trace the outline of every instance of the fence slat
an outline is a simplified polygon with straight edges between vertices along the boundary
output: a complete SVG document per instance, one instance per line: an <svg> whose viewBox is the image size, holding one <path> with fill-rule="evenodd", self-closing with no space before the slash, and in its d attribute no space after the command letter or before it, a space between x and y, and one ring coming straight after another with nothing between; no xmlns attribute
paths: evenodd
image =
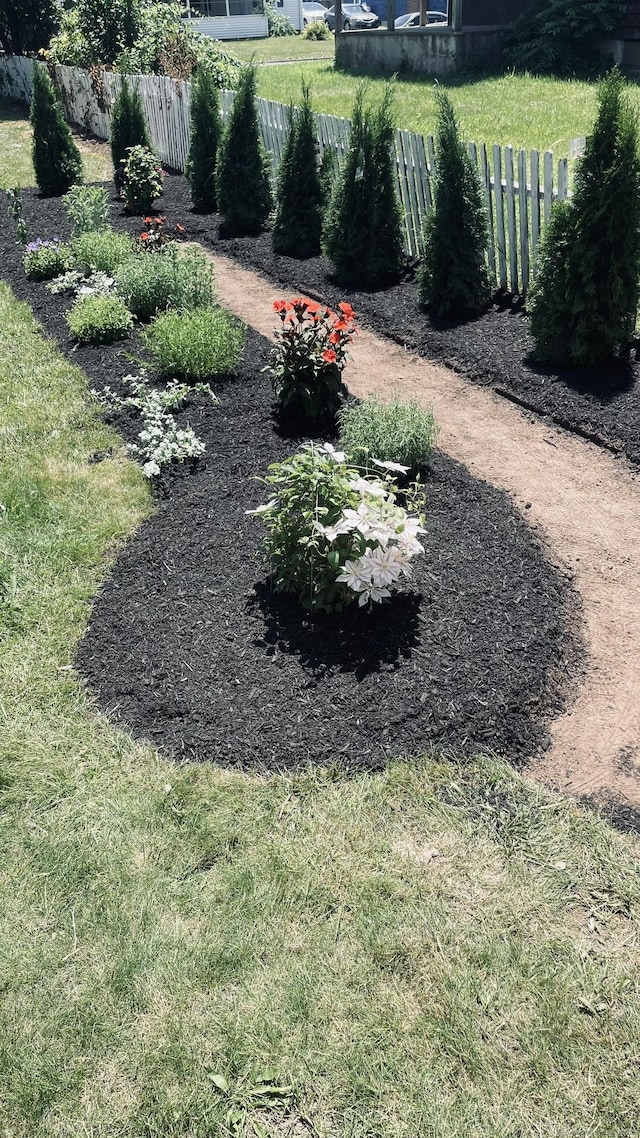
<svg viewBox="0 0 640 1138"><path fill-rule="evenodd" d="M512 146L506 146L505 151L505 176L508 235L508 244L510 279L510 288L512 293L518 293L518 274L515 199L515 184L514 173L513 150Z"/></svg>
<svg viewBox="0 0 640 1138"><path fill-rule="evenodd" d="M530 192L531 214L531 236L533 271L535 272L537 253L540 236L540 183L539 152L534 149L530 155L530 171L531 187Z"/></svg>
<svg viewBox="0 0 640 1138"><path fill-rule="evenodd" d="M493 150L494 184L494 188L496 219L497 248L498 264L498 282L501 289L507 291L506 246L504 218L504 196L502 178L501 146L494 145Z"/></svg>
<svg viewBox="0 0 640 1138"><path fill-rule="evenodd" d="M496 284L496 266L494 222L492 204L491 178L487 154L486 144L482 144L480 150L480 170L482 182L485 192L486 200L489 238L488 243L488 259L492 285Z"/></svg>
<svg viewBox="0 0 640 1138"><path fill-rule="evenodd" d="M550 151L546 151L544 155L544 186L543 191L544 213L544 224L548 225L553 199L553 155Z"/></svg>
<svg viewBox="0 0 640 1138"><path fill-rule="evenodd" d="M526 294L529 283L529 241L528 208L527 159L526 150L520 149L518 156L518 194L520 241L520 264L522 292Z"/></svg>

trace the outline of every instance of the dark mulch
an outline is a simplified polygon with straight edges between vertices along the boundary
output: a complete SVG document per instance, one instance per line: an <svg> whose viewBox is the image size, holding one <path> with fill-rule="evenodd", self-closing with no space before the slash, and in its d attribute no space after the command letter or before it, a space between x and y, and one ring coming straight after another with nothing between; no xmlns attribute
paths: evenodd
<svg viewBox="0 0 640 1138"><path fill-rule="evenodd" d="M472 477L463 466L437 453L428 480L426 557L417 559L412 589L370 614L353 609L341 617L307 617L293 600L272 595L258 550L263 527L244 512L265 500L265 488L256 480L270 463L290 453L294 443L279 436L272 418L271 388L262 370L270 349L266 341L250 331L241 370L218 385L219 404L195 396L183 417L207 443L206 460L166 476L159 488L159 510L128 543L94 605L90 625L79 648L78 663L101 707L171 754L257 768L284 768L309 760L375 768L391 756L420 754L431 742L466 755L490 747L519 762L547 743L546 723L561 709L569 675L575 670L576 642L569 631L578 603L569 585L546 560L539 542L503 493ZM125 354L133 345L72 351L64 322L67 303L25 280L8 226L2 226L2 275L33 307L47 329L86 371L92 386L112 384L133 367ZM66 236L59 202L46 201L39 209L31 234ZM124 435L131 439L135 425L130 415L115 418ZM29 199L27 216L39 208Z"/></svg>

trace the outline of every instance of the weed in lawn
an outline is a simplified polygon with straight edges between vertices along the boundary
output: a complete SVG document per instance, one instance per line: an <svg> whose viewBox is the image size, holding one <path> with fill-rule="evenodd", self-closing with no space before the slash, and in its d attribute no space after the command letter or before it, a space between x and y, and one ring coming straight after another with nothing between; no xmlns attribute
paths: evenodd
<svg viewBox="0 0 640 1138"><path fill-rule="evenodd" d="M205 1138L224 1133L229 1100L211 1081L223 1073L234 1095L249 1088L257 1070L271 1067L296 1090L296 1110L314 1132L338 1138L460 1138L582 1138L589 1133L628 1138L638 1131L636 1059L640 1025L639 882L637 844L568 802L555 802L497 760L393 762L382 772L345 777L338 768L301 770L292 776L252 777L207 765L172 764L93 711L72 667L74 648L116 550L151 508L142 472L119 456L119 439L94 417L81 375L37 334L31 314L0 286L0 373L4 402L0 449L1 549L17 576L22 628L0 646L0 794L2 1003L0 1049L2 1127L13 1138L52 1138L85 1133L136 1138ZM283 1138L268 1111L253 1116ZM88 456L113 449L116 456L91 466Z"/></svg>
<svg viewBox="0 0 640 1138"><path fill-rule="evenodd" d="M192 311L170 312L164 313L155 318L150 325L141 332L141 339L150 357L152 371L163 377L173 377L191 382L203 381L231 373L239 361L245 337L245 329L241 322L219 308L201 308Z"/></svg>
<svg viewBox="0 0 640 1138"><path fill-rule="evenodd" d="M72 337L80 344L103 344L126 338L133 327L133 318L122 298L114 294L81 296L74 302L66 318Z"/></svg>

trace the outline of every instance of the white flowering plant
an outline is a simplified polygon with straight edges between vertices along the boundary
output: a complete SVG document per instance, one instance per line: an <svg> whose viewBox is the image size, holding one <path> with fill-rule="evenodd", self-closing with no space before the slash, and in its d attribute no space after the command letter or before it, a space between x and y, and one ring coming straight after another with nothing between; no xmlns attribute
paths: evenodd
<svg viewBox="0 0 640 1138"><path fill-rule="evenodd" d="M140 412L143 422L143 428L139 435L137 444L129 444L129 451L143 459L142 469L150 479L160 474L162 467L174 462L182 462L188 458L200 458L205 452L205 445L195 434L190 425L180 429L171 411L183 408L191 393L200 391L208 394L212 401L218 401L208 384L185 385L173 380L162 390L150 387L146 374L124 376L123 381L129 388L132 394L124 397L117 395L108 385L102 392L92 391L103 407L132 407Z"/></svg>
<svg viewBox="0 0 640 1138"><path fill-rule="evenodd" d="M343 453L328 443L320 445L309 443L283 462L272 464L264 481L273 490L271 500L249 513L260 516L269 530L263 546L272 564L275 590L294 593L307 609L340 612L346 606L357 601L359 606L386 601L397 583L411 574L410 560L424 551L418 536L424 532L424 517L418 511L424 500L417 484L404 493L405 507L398 504L394 473L406 473L406 468L392 462L376 462L380 477L366 475Z"/></svg>
<svg viewBox="0 0 640 1138"><path fill-rule="evenodd" d="M87 275L77 270L71 270L49 282L45 286L53 295L71 295L75 296L106 295L112 292L115 284L114 278L103 272L97 271Z"/></svg>

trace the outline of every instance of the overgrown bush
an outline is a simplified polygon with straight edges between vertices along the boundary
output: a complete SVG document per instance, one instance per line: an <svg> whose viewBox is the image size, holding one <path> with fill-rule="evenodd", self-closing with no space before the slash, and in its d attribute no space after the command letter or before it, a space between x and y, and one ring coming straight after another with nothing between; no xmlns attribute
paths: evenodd
<svg viewBox="0 0 640 1138"><path fill-rule="evenodd" d="M415 476L429 461L438 433L432 409L423 407L416 402L405 402L395 399L386 404L373 396L358 403L345 404L338 413L341 446L360 466L369 467L374 459L389 461L403 465Z"/></svg>
<svg viewBox="0 0 640 1138"><path fill-rule="evenodd" d="M72 337L80 344L103 344L126 338L133 325L133 318L121 297L111 294L80 297L74 302L66 318Z"/></svg>
<svg viewBox="0 0 640 1138"><path fill-rule="evenodd" d="M267 16L268 30L269 37L285 37L294 36L298 34L293 24L287 15L281 12L272 4L267 2L265 5L265 12Z"/></svg>
<svg viewBox="0 0 640 1138"><path fill-rule="evenodd" d="M354 108L350 148L337 180L330 205L325 214L322 241L323 252L333 261L338 279L346 284L372 287L398 276L403 263L402 219L396 192L393 150L394 132L392 114L393 88L389 84L377 108L364 107L365 87L360 85Z"/></svg>
<svg viewBox="0 0 640 1138"><path fill-rule="evenodd" d="M64 198L64 203L72 225L72 238L84 233L108 228L108 196L104 187L88 185L79 185L71 188Z"/></svg>
<svg viewBox="0 0 640 1138"><path fill-rule="evenodd" d="M256 68L251 64L243 73L236 93L226 129L220 143L216 173L216 192L218 207L230 231L238 235L258 233L268 218L272 205L270 181L270 163L261 141L256 106Z"/></svg>
<svg viewBox="0 0 640 1138"><path fill-rule="evenodd" d="M390 598L392 588L407 571L412 556L424 552L417 535L424 532L422 518L396 505L395 485L389 476L383 478L384 463L377 478L364 478L360 470L330 444L321 445L307 444L286 461L271 465L265 481L270 491L270 501L254 511L266 524L268 531L264 547L272 567L275 590L294 594L306 609L338 611L357 600L360 606ZM409 494L409 509L416 507Z"/></svg>
<svg viewBox="0 0 640 1138"><path fill-rule="evenodd" d="M108 229L87 232L72 240L72 250L76 266L86 275L98 271L113 275L117 267L133 253L134 247L132 239L128 234L120 233Z"/></svg>
<svg viewBox="0 0 640 1138"><path fill-rule="evenodd" d="M138 146L150 148L149 135L139 92L137 87L131 87L127 78L123 76L120 90L117 95L112 110L110 124L110 146L114 171L114 180L119 189L122 185L123 170L130 148Z"/></svg>
<svg viewBox="0 0 640 1138"><path fill-rule="evenodd" d="M556 203L540 247L535 284L527 301L537 359L588 366L625 351L633 336L640 294L640 165L637 117L626 95L624 81L616 69L598 87L598 116L576 171L573 197L568 203Z"/></svg>
<svg viewBox="0 0 640 1138"><path fill-rule="evenodd" d="M214 212L217 207L215 175L218 147L221 133L220 102L218 91L213 78L209 72L200 69L192 86L190 114L191 122L190 149L185 173L190 184L192 203L196 210Z"/></svg>
<svg viewBox="0 0 640 1138"><path fill-rule="evenodd" d="M290 107L290 128L278 175L276 198L276 212L272 235L273 248L276 253L298 258L308 258L319 254L322 225L322 213L323 199L317 163L318 143L308 84L302 83L302 102L299 108Z"/></svg>
<svg viewBox="0 0 640 1138"><path fill-rule="evenodd" d="M153 371L160 376L177 378L192 382L229 374L237 364L244 344L245 328L241 322L220 308L203 308L188 312L169 312L159 315L140 335L149 355Z"/></svg>
<svg viewBox="0 0 640 1138"><path fill-rule="evenodd" d="M321 41L329 39L332 34L327 22L323 20L315 20L308 24L301 34L303 39L313 41Z"/></svg>
<svg viewBox="0 0 640 1138"><path fill-rule="evenodd" d="M276 345L270 356L270 371L273 388L277 395L281 412L295 423L309 421L313 423L332 422L347 393L342 381L342 373L347 360L347 349L355 330L354 314L351 306L344 302L339 305L339 315L314 302L297 298L292 301L279 300L274 303L274 309L280 317L281 327L275 330Z"/></svg>
<svg viewBox="0 0 640 1138"><path fill-rule="evenodd" d="M535 0L518 19L505 45L505 59L510 67L536 74L572 75L597 73L603 69L603 56L600 49L602 43L616 27L628 5L621 0Z"/></svg>
<svg viewBox="0 0 640 1138"><path fill-rule="evenodd" d="M128 149L126 158L122 166L122 180L121 193L127 212L138 215L147 213L163 192L163 172L156 156L149 148L142 146L133 146Z"/></svg>
<svg viewBox="0 0 640 1138"><path fill-rule="evenodd" d="M486 261L487 233L487 214L478 173L459 134L455 113L449 97L442 91L436 91L437 121L436 175L433 210L428 216L425 228L425 249L418 275L419 297L435 317L453 318L476 315L489 303L490 287Z"/></svg>
<svg viewBox="0 0 640 1138"><path fill-rule="evenodd" d="M190 249L181 254L173 243L153 253L139 253L120 264L115 273L116 289L131 311L138 319L147 320L166 309L192 309L211 306L214 301L213 275L210 263L202 250Z"/></svg>
<svg viewBox="0 0 640 1138"><path fill-rule="evenodd" d="M39 238L27 244L23 262L24 269L28 278L35 281L48 281L65 272L70 268L72 261L72 253L69 246L60 242L59 237L52 240L44 240Z"/></svg>
<svg viewBox="0 0 640 1138"><path fill-rule="evenodd" d="M33 84L30 117L33 134L32 156L37 185L44 195L62 195L82 179L82 159L69 128L65 121L48 75L43 65L36 63L33 69Z"/></svg>

